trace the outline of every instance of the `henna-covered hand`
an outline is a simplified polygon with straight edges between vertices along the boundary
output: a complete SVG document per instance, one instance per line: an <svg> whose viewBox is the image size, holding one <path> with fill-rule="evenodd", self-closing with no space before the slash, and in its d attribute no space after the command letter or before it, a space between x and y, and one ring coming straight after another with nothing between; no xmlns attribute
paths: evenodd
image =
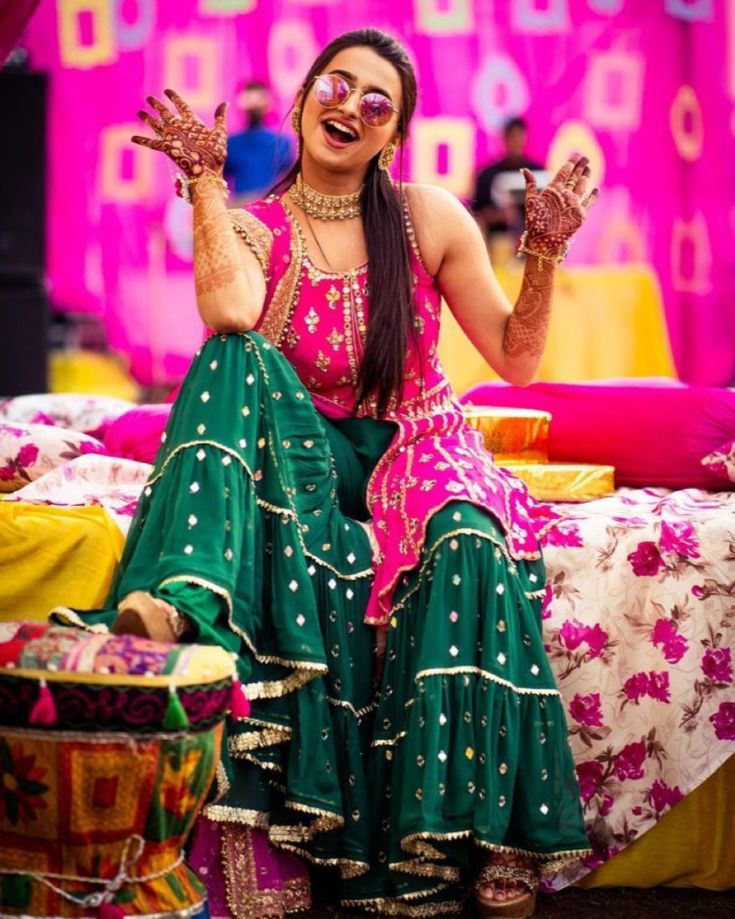
<svg viewBox="0 0 735 919"><path fill-rule="evenodd" d="M153 129L158 137L132 136L132 142L155 150L160 150L170 157L187 178L194 178L207 171L218 175L222 173L227 151L227 133L225 123L227 103L221 103L215 111L213 128L209 128L200 120L185 101L171 89L165 89L165 94L177 109L178 114L173 112L153 96L146 98L149 105L157 111L160 117L156 119L144 111L138 112L138 116Z"/></svg>
<svg viewBox="0 0 735 919"><path fill-rule="evenodd" d="M548 258L554 258L564 253L571 238L585 220L587 214L599 195L599 188L594 188L587 194L587 184L590 173L588 157L573 157L561 167L552 181L539 193L534 175L527 169L522 170L526 183L526 228L523 243L529 250Z"/></svg>

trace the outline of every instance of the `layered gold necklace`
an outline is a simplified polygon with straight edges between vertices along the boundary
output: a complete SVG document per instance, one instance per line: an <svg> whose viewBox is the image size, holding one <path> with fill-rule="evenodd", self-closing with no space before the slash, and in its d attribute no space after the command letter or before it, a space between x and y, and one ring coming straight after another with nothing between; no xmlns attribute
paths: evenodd
<svg viewBox="0 0 735 919"><path fill-rule="evenodd" d="M335 220L346 220L361 216L360 203L360 198L364 186L352 193L344 195L332 195L321 193L304 182L300 172L293 185L289 188L288 192L291 198L303 211L307 216L326 221Z"/></svg>

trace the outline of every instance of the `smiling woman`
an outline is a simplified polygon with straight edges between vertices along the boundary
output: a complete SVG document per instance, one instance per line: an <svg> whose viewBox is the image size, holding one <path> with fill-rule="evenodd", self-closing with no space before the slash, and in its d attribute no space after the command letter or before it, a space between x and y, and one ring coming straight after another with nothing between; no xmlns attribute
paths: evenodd
<svg viewBox="0 0 735 919"><path fill-rule="evenodd" d="M417 90L414 72L404 50L387 36L378 44L354 45L349 34L333 41L313 63L296 100L294 119L301 141L298 161L277 188L286 192L301 175L306 183L330 195L358 194L361 208L353 224L322 222L318 235L309 218L320 215L303 210L303 201L289 195L300 210L306 232L317 255L316 260L326 270L343 270L368 261L372 321L360 370L360 399L376 394L379 409L384 412L390 398L400 387L407 344L412 332L414 316L410 255L400 200L401 190L396 194L387 171L394 154L405 136L416 104ZM351 260L344 257L349 252L355 253Z"/></svg>
<svg viewBox="0 0 735 919"><path fill-rule="evenodd" d="M562 705L545 655L539 622L545 575L523 484L496 466L477 433L467 425L436 355L442 295L485 358L510 382L527 382L538 362L546 334L555 268L595 198L585 157L568 161L541 194L528 172L527 231L521 246L530 256L516 306L506 300L492 272L477 225L454 198L435 188L405 184L387 171L407 136L418 92L406 50L390 36L368 28L337 37L315 60L295 100L293 121L300 138L299 160L270 196L241 210L227 211L223 191L224 107L209 130L174 92L166 91L178 114L151 98L159 118L142 115L157 136L135 141L165 153L178 164L194 205L195 273L199 311L213 333L201 349L180 391L127 543L107 610L83 618L125 632L220 644L232 651L254 708L230 730L225 762L207 818L222 825L222 871L252 857L250 828L266 829L272 845L339 872L342 904L394 914L423 916L461 910L469 884L474 886L480 916L530 916L540 874L588 852ZM228 897L236 914L246 894L242 871L229 870Z"/></svg>

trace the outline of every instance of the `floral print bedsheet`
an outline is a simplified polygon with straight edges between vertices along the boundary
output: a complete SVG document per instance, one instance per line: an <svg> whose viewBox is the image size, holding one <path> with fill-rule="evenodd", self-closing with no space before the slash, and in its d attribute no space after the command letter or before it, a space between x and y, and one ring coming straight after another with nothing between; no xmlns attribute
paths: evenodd
<svg viewBox="0 0 735 919"><path fill-rule="evenodd" d="M8 495L3 499L58 506L85 506L97 504L104 507L126 535L137 506L138 498L153 468L148 464L131 460L93 454L86 454L71 460L43 475L24 487Z"/></svg>
<svg viewBox="0 0 735 919"><path fill-rule="evenodd" d="M732 673L735 644L735 492L711 493L698 490L619 489L614 495L584 504L538 503L532 508L547 567L547 590L543 610L546 645L567 709L571 741L594 856L556 876L551 886L558 889L582 877L649 829L669 808L713 773L735 750L735 686ZM126 533L151 467L131 460L88 454L66 463L4 499L56 505L101 504Z"/></svg>
<svg viewBox="0 0 735 919"><path fill-rule="evenodd" d="M539 504L534 508L549 576L543 614L546 645L567 709L571 741L594 856L554 878L555 889L575 881L639 837L679 800L712 774L735 750L735 688L732 677L735 646L735 492L713 493L697 490L619 489L614 495L584 504Z"/></svg>

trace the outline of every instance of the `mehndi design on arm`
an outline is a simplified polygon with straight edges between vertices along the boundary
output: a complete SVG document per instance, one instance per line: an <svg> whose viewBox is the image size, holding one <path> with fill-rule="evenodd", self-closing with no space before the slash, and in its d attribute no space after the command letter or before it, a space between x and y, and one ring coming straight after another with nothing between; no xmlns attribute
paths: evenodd
<svg viewBox="0 0 735 919"><path fill-rule="evenodd" d="M238 240L232 229L229 214L222 205L221 192L214 186L203 186L196 194L194 202L194 272L197 295L214 292L232 283L242 266Z"/></svg>
<svg viewBox="0 0 735 919"><path fill-rule="evenodd" d="M535 177L528 169L522 170L527 183L526 198L526 229L521 239L519 252L529 256L520 293L515 307L506 325L504 344L505 354L510 357L529 356L538 359L543 353L549 326L553 287L554 265L559 264L567 253L572 236L580 227L599 194L597 187L586 193L586 187L590 172L587 157L575 157L563 165L550 184L539 193Z"/></svg>
<svg viewBox="0 0 735 919"><path fill-rule="evenodd" d="M504 344L504 350L507 356L517 357L525 354L537 358L542 355L546 341L551 309L553 286L553 269L548 265L543 265L539 270L531 265L527 267L517 303L506 325Z"/></svg>

